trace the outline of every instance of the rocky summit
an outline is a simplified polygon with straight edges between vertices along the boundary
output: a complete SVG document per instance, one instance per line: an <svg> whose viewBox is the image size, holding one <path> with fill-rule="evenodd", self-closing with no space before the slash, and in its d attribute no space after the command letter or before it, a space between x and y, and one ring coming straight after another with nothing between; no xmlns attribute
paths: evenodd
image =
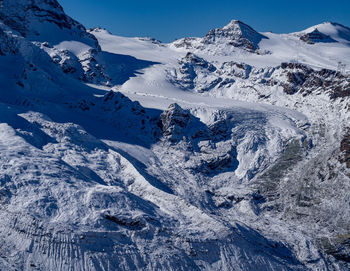
<svg viewBox="0 0 350 271"><path fill-rule="evenodd" d="M202 38L185 38L174 42L174 46L177 48L182 48L196 50L206 51L210 54L226 54L233 51L236 47L248 51L257 53L259 48L259 44L262 39L267 39L269 38L255 31L254 29L242 22L237 20L232 20L229 24L221 28L214 29L209 31L207 35Z"/></svg>

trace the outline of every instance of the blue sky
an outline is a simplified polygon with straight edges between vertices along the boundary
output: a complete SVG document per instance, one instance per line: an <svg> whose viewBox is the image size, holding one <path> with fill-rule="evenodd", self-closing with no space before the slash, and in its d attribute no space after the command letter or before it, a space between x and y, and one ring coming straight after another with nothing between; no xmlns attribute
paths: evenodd
<svg viewBox="0 0 350 271"><path fill-rule="evenodd" d="M292 1L274 0L247 0L243 1L227 0L178 0L174 1L160 0L58 0L68 14L88 27L100 26L106 28L116 35L129 36L146 36L153 37L165 42L187 36L203 36L212 28L224 26L232 19L237 19L241 20L259 31L272 31L278 33L295 32L325 21L334 21L350 27L350 0L296 0Z"/></svg>

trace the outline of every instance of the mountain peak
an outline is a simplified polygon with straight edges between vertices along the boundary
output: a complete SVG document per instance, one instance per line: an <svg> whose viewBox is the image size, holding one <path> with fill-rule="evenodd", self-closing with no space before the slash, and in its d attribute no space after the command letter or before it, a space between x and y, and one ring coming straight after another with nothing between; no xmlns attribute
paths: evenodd
<svg viewBox="0 0 350 271"><path fill-rule="evenodd" d="M323 23L310 27L300 33L304 35L312 33L316 31L330 38L335 42L335 41L345 43L350 43L350 28L339 23L333 22L323 22Z"/></svg>
<svg viewBox="0 0 350 271"><path fill-rule="evenodd" d="M209 32L204 38L204 42L207 43L223 42L233 46L242 48L251 51L256 51L259 47L258 45L261 40L267 38L253 29L253 28L246 24L238 20L232 20L231 22L222 28L219 28L211 30Z"/></svg>
<svg viewBox="0 0 350 271"><path fill-rule="evenodd" d="M45 41L55 44L59 43L64 40L75 40L82 41L94 47L98 46L97 40L91 35L87 33L85 27L65 14L65 13L61 5L55 0L0 0L0 20L6 25L23 36L31 40L44 42ZM53 36L52 33L56 33Z"/></svg>
<svg viewBox="0 0 350 271"><path fill-rule="evenodd" d="M226 29L230 28L235 27L243 22L234 19L232 20L225 26L222 28Z"/></svg>
<svg viewBox="0 0 350 271"><path fill-rule="evenodd" d="M177 48L194 49L201 50L203 53L203 50L210 54L217 54L226 55L238 48L250 52L256 53L259 48L259 44L262 39L267 39L269 38L257 32L253 28L246 24L238 20L231 20L227 25L223 27L210 30L203 38L186 38L178 40L173 43L173 46Z"/></svg>
<svg viewBox="0 0 350 271"><path fill-rule="evenodd" d="M309 44L322 43L328 43L337 42L329 36L325 34L320 32L316 27L312 32L308 33L300 37L301 40Z"/></svg>
<svg viewBox="0 0 350 271"><path fill-rule="evenodd" d="M227 25L222 28L223 29L229 29L238 28L236 27L241 28L249 28L254 31L256 31L253 28L243 22L242 21L233 19L233 20L230 21Z"/></svg>

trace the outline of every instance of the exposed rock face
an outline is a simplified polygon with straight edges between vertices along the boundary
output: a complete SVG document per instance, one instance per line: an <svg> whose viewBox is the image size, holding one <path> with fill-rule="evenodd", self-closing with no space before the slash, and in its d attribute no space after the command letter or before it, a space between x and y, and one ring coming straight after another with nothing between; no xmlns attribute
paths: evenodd
<svg viewBox="0 0 350 271"><path fill-rule="evenodd" d="M175 48L183 48L188 50L189 49L193 49L194 47L193 43L199 40L197 39L199 38L190 37L187 37L183 38L174 42L173 45L174 43Z"/></svg>
<svg viewBox="0 0 350 271"><path fill-rule="evenodd" d="M301 40L309 44L313 44L321 42L325 43L336 42L336 41L329 36L322 33L316 28L315 30L300 37Z"/></svg>
<svg viewBox="0 0 350 271"><path fill-rule="evenodd" d="M202 38L185 38L174 42L173 45L177 48L204 50L211 54L221 54L227 51L233 51L235 47L251 52L256 52L259 48L259 44L262 39L268 39L265 36L255 31L254 29L240 21L234 20L229 23L229 24L222 28L210 30L206 36ZM213 48L207 48L209 44L209 47L213 46Z"/></svg>
<svg viewBox="0 0 350 271"><path fill-rule="evenodd" d="M51 55L52 60L61 67L63 72L67 74L70 74L78 79L82 79L84 74L84 71L77 56L67 50L64 50L60 51L56 50L54 54L53 52Z"/></svg>
<svg viewBox="0 0 350 271"><path fill-rule="evenodd" d="M98 42L94 36L86 31L85 27L65 14L63 9L56 0L0 0L0 20L4 23L1 28L6 28L10 31L18 34L42 49L52 58L53 62L59 66L63 72L71 77L91 83L109 85L112 80L105 68L104 59ZM9 46L9 40L0 46L0 54L4 54L8 51L13 50L16 46ZM5 37L9 35L0 32L0 36Z"/></svg>
<svg viewBox="0 0 350 271"><path fill-rule="evenodd" d="M182 88L187 90L192 89L196 90L198 92L204 92L210 89L222 81L216 77L211 74L216 71L216 67L202 58L199 57L192 53L188 53L184 58L179 61L179 69L173 72L175 76L170 76L170 80Z"/></svg>
<svg viewBox="0 0 350 271"><path fill-rule="evenodd" d="M83 80L91 83L108 85L109 87L109 83L113 80L112 79L105 70L105 65L101 63L103 60L101 62L98 60L104 59L99 55L99 51L95 49L90 49L85 52L79 56L79 61L84 71L84 75Z"/></svg>
<svg viewBox="0 0 350 271"><path fill-rule="evenodd" d="M261 87L281 86L286 94L292 95L296 93L301 93L305 95L315 92L328 94L331 99L343 98L350 95L350 76L337 71L326 69L316 70L307 65L299 63L282 63L278 67L262 69L258 69L244 63L230 62L225 62L217 66L189 52L187 56L179 61L179 69L168 72L169 80L184 89L191 90L198 92L204 92L216 89L229 88L235 86L240 87L245 84L250 85L254 83L256 92Z"/></svg>
<svg viewBox="0 0 350 271"><path fill-rule="evenodd" d="M176 104L171 104L167 110L162 113L160 117L161 121L160 125L163 132L163 135L171 141L174 142L181 140L184 135L184 130L187 126L191 118L191 117L190 113L186 110L182 109L179 105L175 103Z"/></svg>
<svg viewBox="0 0 350 271"><path fill-rule="evenodd" d="M4 31L9 30L5 28L7 27L0 27L0 55L5 56L3 55L10 54L14 54L18 52L16 41L16 40Z"/></svg>
<svg viewBox="0 0 350 271"><path fill-rule="evenodd" d="M59 3L55 0L0 0L0 20L14 30L18 32L23 36L36 41L49 41L56 44L64 40L78 40L88 44L93 47L98 48L98 43L95 37L86 32L86 28L65 14Z"/></svg>
<svg viewBox="0 0 350 271"><path fill-rule="evenodd" d="M224 27L212 30L203 38L203 44L213 44L219 42L224 42L232 46L245 49L249 51L254 51L259 48L258 44L262 39L267 38L254 30L254 29L240 21L234 20Z"/></svg>
<svg viewBox="0 0 350 271"><path fill-rule="evenodd" d="M343 138L341 142L340 149L342 153L341 162L346 163L347 168L350 168L350 133L349 133L350 131L348 130L346 135Z"/></svg>
<svg viewBox="0 0 350 271"><path fill-rule="evenodd" d="M249 65L244 63L239 63L232 61L228 62L224 62L220 68L220 71L226 75L228 76L237 77L243 79L248 79L252 70L252 66Z"/></svg>
<svg viewBox="0 0 350 271"><path fill-rule="evenodd" d="M213 113L218 119L209 125L202 122L188 111L183 109L178 104L173 104L161 114L159 125L163 132L163 140L161 146L173 154L184 166L188 170L193 174L199 174L212 177L226 172L230 172L249 180L258 172L258 168L267 162L267 152L260 151L265 148L266 140L266 132L263 127L257 133L255 130L259 124L255 123L254 119L256 118L260 121L266 117L251 112L241 113L246 116L243 117L253 121L243 127L230 112L224 112L218 111ZM255 165L248 170L244 164L240 167L240 159L239 154L251 152L251 144L254 144L254 153L250 159L251 166ZM250 139L246 142L241 140L245 135ZM182 157L184 153L189 153L187 158ZM239 120L242 116L236 116Z"/></svg>
<svg viewBox="0 0 350 271"><path fill-rule="evenodd" d="M215 66L214 63L211 63L204 59L192 53L188 53L184 58L180 59L178 69L168 71L168 77L170 81L185 90L193 90L200 93L207 92L215 88L229 87L233 85L237 79L249 79L253 69L251 66L244 63L239 63L232 61L223 63L219 66Z"/></svg>
<svg viewBox="0 0 350 271"><path fill-rule="evenodd" d="M346 97L350 95L350 77L342 74L333 70L323 69L318 71L313 69L306 65L297 63L282 63L281 68L283 72L287 77L287 83L282 83L284 90L287 94L293 94L297 92L304 93L302 94L307 95L313 92L317 91L329 94L332 99Z"/></svg>
<svg viewBox="0 0 350 271"><path fill-rule="evenodd" d="M307 42L310 37L310 41L315 43L320 42L332 42L349 43L350 41L350 28L341 24L333 22L324 22L326 23L319 24L308 29L304 31L302 36L304 36L306 40L303 40ZM311 41L314 37L315 41Z"/></svg>

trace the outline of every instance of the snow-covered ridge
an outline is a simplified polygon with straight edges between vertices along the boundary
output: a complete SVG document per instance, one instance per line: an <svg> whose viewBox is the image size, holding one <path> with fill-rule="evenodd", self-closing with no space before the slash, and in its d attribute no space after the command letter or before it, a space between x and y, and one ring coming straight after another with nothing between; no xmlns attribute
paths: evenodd
<svg viewBox="0 0 350 271"><path fill-rule="evenodd" d="M301 33L307 34L315 31L316 30L323 34L328 36L330 37L334 40L339 42L350 43L350 28L335 22L326 22L321 24L313 26L303 31L299 32L299 34L303 34Z"/></svg>
<svg viewBox="0 0 350 271"><path fill-rule="evenodd" d="M97 47L97 42L94 37L88 34L83 26L65 14L59 3L55 0L2 0L0 3L0 19L6 24L14 30L25 36L29 39L39 41L48 41L54 45L63 40L78 40L88 44L93 47Z"/></svg>
<svg viewBox="0 0 350 271"><path fill-rule="evenodd" d="M267 37L255 31L254 29L240 21L232 20L229 24L221 28L210 30L206 36L202 38L186 38L175 41L172 45L176 48L192 49L201 50L211 54L226 54L230 52L234 51L235 48L238 48L252 52L256 52L259 47L259 42L263 39L268 39Z"/></svg>
<svg viewBox="0 0 350 271"><path fill-rule="evenodd" d="M349 76L347 72L349 45L338 37L345 37L346 28L335 24L326 27L318 26L305 32L287 34L259 33L243 23L234 20L224 27L210 31L204 38L186 38L167 45L150 38L127 38L115 36L105 30L98 28L87 30L65 14L57 1L2 0L0 6L0 270L287 270L349 270L349 264L349 142ZM305 40L299 38L310 33Z"/></svg>
<svg viewBox="0 0 350 271"><path fill-rule="evenodd" d="M349 91L348 60L347 56L350 52L349 44L342 42L314 42L309 44L299 38L304 34L283 34L263 33L269 39L262 39L258 47L267 54L259 54L235 47L232 51L218 45L219 51L212 51L208 55L211 45L198 49L192 45L201 39L195 38L184 38L184 47L174 46L178 41L167 47L150 45L146 42L100 33L94 33L100 42L102 47L111 52L128 54L147 59L153 54L162 63L146 69L142 74L115 88L144 105L163 109L165 104L176 102L187 108L200 107L193 112L206 123L212 123L215 115L207 108L220 107L219 119L226 115L221 112L223 107L236 105L237 100L256 102L253 107L266 103L292 108L305 113L310 123L291 118L299 124L311 138L301 136L300 141L291 141L283 146L283 154L258 174L254 169L263 169L265 164L255 164L263 156L254 156L259 152L253 147L264 141L262 135L245 133L244 142L229 157L237 157L239 163L235 173L253 177L252 184L260 193L252 195L252 205L246 203L240 193L229 195L233 188L231 182L221 176L216 178L215 174L211 176L211 181L216 180L215 188L209 189L216 206L228 206L227 214L233 212L230 206L235 206L245 213L252 209L246 206L256 206L255 212L250 213L248 221L257 227L257 220L250 217L257 216L258 221L263 216L273 219L270 215L285 217L293 224L298 221L303 229L316 227L320 234L309 233L317 244L317 251L324 252L324 256L335 265L344 266L348 248L342 236L349 230L339 220L347 201L347 194L337 189L337 201L330 193L328 197L321 196L332 186L339 187L348 186L348 177L342 172L347 172L344 162L347 158L347 140L343 137L347 127ZM304 245L298 242L299 256L314 260L319 257L303 249ZM179 161L188 146L184 149L170 153ZM222 158L218 164L225 163L225 153L220 154L218 144L216 154ZM317 264L309 269L324 268L322 261L316 260ZM204 152L207 148L209 153L213 153L209 145L199 145ZM185 158L188 162L188 168L193 169L189 153ZM279 119L273 119L270 123L275 123L279 127L283 126ZM227 126L221 123L216 127L219 131ZM286 229L282 227L272 233L275 235ZM226 199L231 197L237 201L233 204ZM292 243L302 239L294 235ZM322 222L313 222L321 216ZM260 226L261 230L269 232L264 226ZM331 231L341 233L335 235ZM242 158L238 153L244 153ZM331 216L325 214L331 212Z"/></svg>

